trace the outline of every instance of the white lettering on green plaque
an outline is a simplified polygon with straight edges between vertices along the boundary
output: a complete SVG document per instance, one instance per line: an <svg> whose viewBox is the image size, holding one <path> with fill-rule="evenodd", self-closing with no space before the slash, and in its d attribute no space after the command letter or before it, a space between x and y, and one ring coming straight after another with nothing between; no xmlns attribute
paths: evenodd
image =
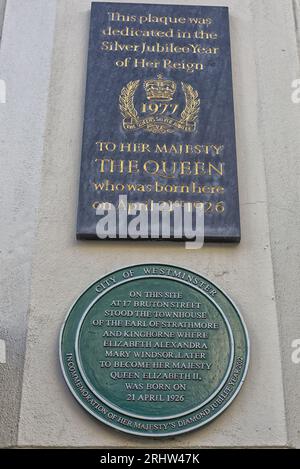
<svg viewBox="0 0 300 469"><path fill-rule="evenodd" d="M211 421L227 408L240 389L246 374L249 358L249 343L245 325L235 305L217 286L198 274L179 267L157 264L143 264L124 268L107 275L88 288L78 299L71 309L62 328L60 344L60 354L62 370L67 383L74 396L84 408L100 421L120 430L137 435L152 436L171 436L196 429Z"/></svg>

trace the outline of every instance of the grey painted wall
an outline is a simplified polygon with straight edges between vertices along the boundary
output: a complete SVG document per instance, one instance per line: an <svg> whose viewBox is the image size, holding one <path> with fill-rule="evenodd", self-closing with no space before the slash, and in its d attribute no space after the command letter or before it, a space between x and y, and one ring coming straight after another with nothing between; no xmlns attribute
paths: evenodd
<svg viewBox="0 0 300 469"><path fill-rule="evenodd" d="M198 432L171 441L170 446L300 446L300 427L299 388L300 366L291 362L291 341L300 337L299 307L300 303L300 240L299 157L300 135L298 131L300 106L291 102L291 82L300 76L299 59L300 0L208 0L198 3L228 5L231 9L232 46L243 239L238 248L207 248L191 255L181 248L167 245L152 247L145 243L125 249L122 243L100 245L74 242L74 232L83 112L89 13L89 0L8 0L0 52L0 78L7 81L7 105L0 104L1 161L0 184L2 188L0 199L2 224L0 234L0 337L7 343L7 364L0 364L0 419L0 445L41 446L142 446L146 442L108 430L87 415L72 399L62 379L57 360L57 335L64 316L70 304L85 287L99 276L121 265L158 259L184 265L205 274L230 293L239 305L248 324L253 347L252 362L245 387L232 407L212 425ZM22 381L25 348L26 360L24 376Z"/></svg>
<svg viewBox="0 0 300 469"><path fill-rule="evenodd" d="M0 197L1 219L0 244L0 339L6 341L6 364L0 364L0 444L4 446L16 444L23 369L29 300L31 268L32 256L39 196L41 167L43 154L52 53L56 2L52 0L7 0L0 55L0 79L5 80L7 97L6 104L0 104L0 138L1 146Z"/></svg>

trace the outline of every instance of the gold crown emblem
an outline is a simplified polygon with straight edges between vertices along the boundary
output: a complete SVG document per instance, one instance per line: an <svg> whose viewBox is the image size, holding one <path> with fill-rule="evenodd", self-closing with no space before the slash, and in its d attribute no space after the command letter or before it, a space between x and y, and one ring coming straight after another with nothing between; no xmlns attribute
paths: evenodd
<svg viewBox="0 0 300 469"><path fill-rule="evenodd" d="M173 96L176 90L176 83L170 80L164 79L162 75L158 75L157 79L147 80L144 81L144 88L146 92L147 97L148 101L154 99L164 101L169 101L173 99Z"/></svg>

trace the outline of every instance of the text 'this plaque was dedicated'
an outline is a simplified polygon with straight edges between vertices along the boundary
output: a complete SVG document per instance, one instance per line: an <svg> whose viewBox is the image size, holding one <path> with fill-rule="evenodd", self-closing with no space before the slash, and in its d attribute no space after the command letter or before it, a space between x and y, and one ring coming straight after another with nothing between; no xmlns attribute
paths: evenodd
<svg viewBox="0 0 300 469"><path fill-rule="evenodd" d="M77 231L77 239L97 239L97 225L100 219L99 214L113 209L126 211L129 220L141 210L146 211L150 222L154 204L161 204L168 208L171 222L169 239L186 240L184 232L178 235L178 225L174 220L176 208L185 206L192 211L198 208L204 212L205 242L240 242L240 227L231 64L228 9L224 7L213 7L110 3L92 3L87 80ZM116 214L114 238L131 238L120 231L120 224ZM154 238L162 238L160 231Z"/></svg>

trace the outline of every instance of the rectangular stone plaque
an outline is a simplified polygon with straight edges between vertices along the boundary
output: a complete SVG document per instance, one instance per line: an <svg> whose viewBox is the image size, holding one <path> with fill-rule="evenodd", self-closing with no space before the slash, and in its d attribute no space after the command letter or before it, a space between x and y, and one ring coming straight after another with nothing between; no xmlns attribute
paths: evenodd
<svg viewBox="0 0 300 469"><path fill-rule="evenodd" d="M77 239L99 239L98 227L102 216L107 215L107 226L112 238L130 238L118 216L118 208L128 211L128 222L138 214L146 211L149 223L149 238L163 238L159 229L154 237L150 235L151 217L156 203L164 204L169 211L171 223L170 234L163 237L172 240L186 240L184 225L181 234L175 212L180 207L194 212L198 209L204 212L205 242L240 242L240 227L230 45L228 7L213 7L112 3L92 3L82 155L77 232ZM114 208L116 212L115 234L113 219Z"/></svg>

